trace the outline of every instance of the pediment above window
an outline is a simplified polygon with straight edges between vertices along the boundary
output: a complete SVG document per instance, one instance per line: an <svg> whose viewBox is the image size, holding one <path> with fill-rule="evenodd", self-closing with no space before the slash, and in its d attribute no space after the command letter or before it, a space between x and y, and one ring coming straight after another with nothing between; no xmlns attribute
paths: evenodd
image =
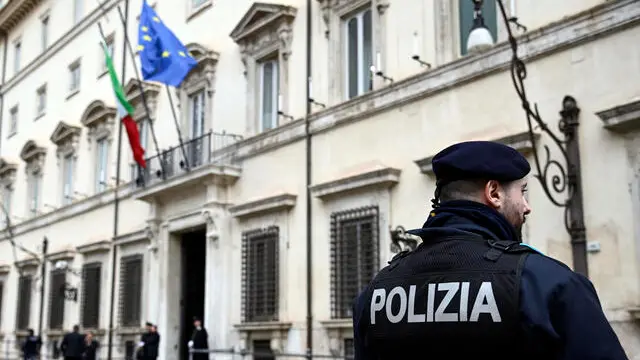
<svg viewBox="0 0 640 360"><path fill-rule="evenodd" d="M273 47L274 43L286 53L290 51L291 42L292 24L297 12L296 8L284 5L255 2L245 14L230 35L232 39L243 47L243 52L254 55L264 49Z"/></svg>
<svg viewBox="0 0 640 360"><path fill-rule="evenodd" d="M18 165L15 163L4 158L0 158L0 179L4 183L9 183L7 184L13 183L17 169Z"/></svg>
<svg viewBox="0 0 640 360"><path fill-rule="evenodd" d="M58 153L68 153L75 152L80 135L81 129L79 126L71 125L65 122L60 121L51 135L50 139L58 148Z"/></svg>
<svg viewBox="0 0 640 360"><path fill-rule="evenodd" d="M131 78L126 84L123 89L125 95L130 104L135 107L134 119L138 120L143 117L146 117L146 110L142 101L144 95L146 101L149 108L151 120L155 118L155 114L157 102L157 98L161 88L160 85Z"/></svg>
<svg viewBox="0 0 640 360"><path fill-rule="evenodd" d="M82 115L81 119L81 123L85 126L92 129L100 127L104 127L105 124L112 124L117 112L115 108L113 107L106 106L104 102L100 100L95 100L89 104Z"/></svg>
<svg viewBox="0 0 640 360"><path fill-rule="evenodd" d="M43 163L46 152L46 148L40 146L33 140L28 140L23 147L20 153L20 158L25 162L31 165L32 170L36 171L41 168Z"/></svg>
<svg viewBox="0 0 640 360"><path fill-rule="evenodd" d="M311 185L310 190L312 195L324 200L337 195L342 195L346 193L365 189L380 188L390 188L399 182L401 171L402 170L386 166L380 164L372 168L365 168L334 180L327 181L322 183Z"/></svg>
<svg viewBox="0 0 640 360"><path fill-rule="evenodd" d="M617 133L627 133L640 130L640 100L636 100L628 103L619 105L596 113L597 115L603 123L603 127L608 130Z"/></svg>
<svg viewBox="0 0 640 360"><path fill-rule="evenodd" d="M187 90L197 88L204 80L206 82L204 87L209 91L213 91L213 85L215 72L215 68L219 58L219 53L211 50L200 44L196 43L191 43L185 46L189 53L197 62L197 66L192 69L181 85L181 89Z"/></svg>

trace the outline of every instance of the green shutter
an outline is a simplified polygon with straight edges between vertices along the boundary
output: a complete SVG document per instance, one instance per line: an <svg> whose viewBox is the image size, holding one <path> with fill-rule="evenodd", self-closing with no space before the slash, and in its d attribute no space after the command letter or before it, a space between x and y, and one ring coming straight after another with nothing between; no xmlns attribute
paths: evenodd
<svg viewBox="0 0 640 360"><path fill-rule="evenodd" d="M466 45L469 33L473 25L474 4L472 0L459 0L459 9L460 51L460 55L466 55L467 53ZM496 41L497 37L497 15L496 1L492 0L483 1L482 10L482 16L483 14L485 24Z"/></svg>

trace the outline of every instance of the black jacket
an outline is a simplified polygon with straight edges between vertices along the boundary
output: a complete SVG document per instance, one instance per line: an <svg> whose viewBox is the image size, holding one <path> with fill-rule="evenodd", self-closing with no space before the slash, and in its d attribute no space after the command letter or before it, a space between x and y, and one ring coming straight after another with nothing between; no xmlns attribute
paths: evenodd
<svg viewBox="0 0 640 360"><path fill-rule="evenodd" d="M85 349L85 344L84 337L82 334L75 332L70 332L65 335L60 345L60 349L64 357L70 357L79 358L83 356Z"/></svg>

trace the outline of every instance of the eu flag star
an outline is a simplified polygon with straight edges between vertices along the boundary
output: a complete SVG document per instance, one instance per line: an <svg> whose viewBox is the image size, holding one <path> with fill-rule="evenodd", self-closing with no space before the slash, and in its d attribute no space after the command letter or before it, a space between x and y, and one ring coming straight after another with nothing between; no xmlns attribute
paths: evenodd
<svg viewBox="0 0 640 360"><path fill-rule="evenodd" d="M163 22L158 16L153 8L148 5L147 0L143 0L138 36L138 42L139 56L143 79L148 80L155 81L176 87L180 85L191 69L197 65L196 60L189 55L188 51L184 45Z"/></svg>

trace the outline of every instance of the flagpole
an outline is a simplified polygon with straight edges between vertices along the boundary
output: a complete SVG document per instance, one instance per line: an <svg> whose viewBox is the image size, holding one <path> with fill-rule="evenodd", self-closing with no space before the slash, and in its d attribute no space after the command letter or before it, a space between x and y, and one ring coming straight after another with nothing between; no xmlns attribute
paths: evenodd
<svg viewBox="0 0 640 360"><path fill-rule="evenodd" d="M183 155L183 156L185 163L187 172L190 168L189 162L187 158L186 153L184 146L181 132L179 124L175 110L172 96L169 87L165 83L165 87L166 91L169 101L173 116L177 132L179 138L179 142Z"/></svg>
<svg viewBox="0 0 640 360"><path fill-rule="evenodd" d="M112 246L111 280L109 322L108 333L107 356L107 360L112 360L113 352L113 343L114 321L115 304L116 300L115 294L117 255L117 246L114 244L118 236L119 208L119 202L118 191L120 183L121 173L122 144L123 126L123 122L118 120L118 133L116 163L116 185L114 189L114 216ZM125 12L125 19L123 31L124 35L124 44L128 42L127 22L129 9L129 0L124 0ZM123 45L122 54L122 59L121 84L124 84L126 80L125 76L126 68L126 47ZM98 23L99 29L104 41L105 38L103 30L99 21Z"/></svg>
<svg viewBox="0 0 640 360"><path fill-rule="evenodd" d="M128 48L131 59L134 65L134 70L137 81L141 89L142 101L148 115L150 112L146 97L142 88L143 84L141 78L138 68L135 62L135 54L131 45L131 43L127 37L125 37L126 47ZM170 96L169 98L171 103L170 105L173 113L174 121L176 125L180 139L180 145L183 155L187 169L189 168L186 156L186 152L183 145L176 114L173 108L173 103ZM154 129L153 124L149 116L149 124L153 140L156 145L156 149L158 147L157 140ZM126 24L126 19L123 15L120 7L118 4L117 8L121 21L124 27ZM163 179L166 179L166 176L164 159L159 158L162 168L162 173Z"/></svg>

